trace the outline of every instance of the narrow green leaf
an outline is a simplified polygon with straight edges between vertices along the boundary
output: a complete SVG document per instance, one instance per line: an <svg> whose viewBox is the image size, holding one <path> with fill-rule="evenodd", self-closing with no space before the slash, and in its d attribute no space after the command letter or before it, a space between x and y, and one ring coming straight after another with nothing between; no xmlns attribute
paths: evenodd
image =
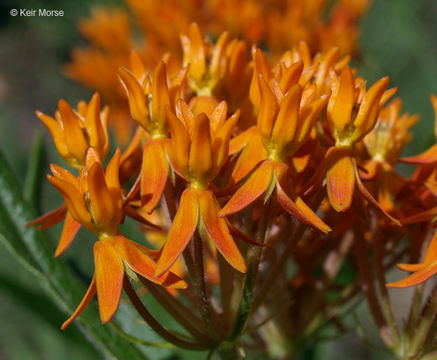
<svg viewBox="0 0 437 360"><path fill-rule="evenodd" d="M23 196L25 200L29 203L36 209L38 209L38 197L40 193L43 176L42 175L42 170L44 161L44 150L43 135L42 131L38 131L35 135L34 138L25 178L23 190Z"/></svg>
<svg viewBox="0 0 437 360"><path fill-rule="evenodd" d="M20 260L30 265L28 269L36 269L35 273L54 300L66 314L71 314L85 293L85 289L83 285L64 262L53 257L53 251L47 238L40 232L36 232L34 228L26 228L25 224L36 216L29 207L25 204L17 181L2 153L0 152L0 236L10 250L21 255ZM108 326L103 326L100 322L95 304L90 304L89 308L80 317L80 323L76 322L87 338L93 342L108 358L117 359L123 359L142 360L147 358L138 347L124 339Z"/></svg>

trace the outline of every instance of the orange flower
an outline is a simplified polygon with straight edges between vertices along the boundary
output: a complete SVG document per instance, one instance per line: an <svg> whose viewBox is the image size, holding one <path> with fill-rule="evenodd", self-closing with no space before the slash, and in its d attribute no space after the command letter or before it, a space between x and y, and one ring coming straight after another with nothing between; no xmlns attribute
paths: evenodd
<svg viewBox="0 0 437 360"><path fill-rule="evenodd" d="M222 33L215 45L205 44L197 24L192 23L189 28L188 35L181 35L181 41L184 55L183 60L184 67L189 64L190 68L188 76L188 83L193 90L199 95L211 95L215 88L225 75L228 60L226 54L229 36L227 32Z"/></svg>
<svg viewBox="0 0 437 360"><path fill-rule="evenodd" d="M133 53L131 58L133 73L123 67L119 71L120 79L127 93L132 117L150 134L150 140L145 146L143 152L141 179L141 201L144 208L149 213L153 211L159 203L167 181L169 168L165 148L168 136L168 127L165 115L165 108L170 105L173 109L175 101L179 95L180 87L186 74L186 69L182 70L171 83L168 79L165 62L160 62L155 69L152 81L147 77L144 70L144 66L138 56Z"/></svg>
<svg viewBox="0 0 437 360"><path fill-rule="evenodd" d="M239 116L238 112L234 113L230 118L226 120L227 107L225 102L219 104L209 117L202 112L195 118L188 106L183 100L179 100L177 107L178 117L167 109L167 117L170 127L172 136L168 152L172 165L177 173L190 183L190 188L185 189L181 197L179 207L176 214L167 240L162 250L156 273L158 277L170 268L184 250L197 228L204 239L210 238L226 260L236 269L241 272L246 272L246 266L243 258L230 233L225 220L219 216L220 207L213 192L207 188L215 178L226 161L228 156L229 140Z"/></svg>
<svg viewBox="0 0 437 360"><path fill-rule="evenodd" d="M220 214L226 216L237 212L246 207L264 194L267 201L275 188L278 202L291 215L325 233L329 232L330 228L292 191L290 169L285 162L287 158L295 153L308 137L319 113L328 100L326 96L314 100L314 93L310 86L303 94L301 86L297 83L302 69L302 62L298 62L286 69L291 69L286 77L290 81L278 82L272 77L269 84L260 73L258 78L259 94L259 110L256 129L250 141L241 156L234 169L233 180L237 182L251 171L257 165L256 161L262 161L258 168L253 172L245 183L236 192L222 210ZM247 156L253 159L246 162Z"/></svg>
<svg viewBox="0 0 437 360"><path fill-rule="evenodd" d="M73 167L80 171L85 164L86 153L89 147L94 147L101 159L105 158L109 148L109 143L107 129L108 107L100 113L100 97L96 92L88 104L82 101L78 103L77 111L74 111L66 101L60 100L58 104L58 110L55 114L55 118L49 116L36 110L36 114L48 129L52 136L59 154Z"/></svg>
<svg viewBox="0 0 437 360"><path fill-rule="evenodd" d="M326 173L326 183L329 202L334 209L339 212L345 211L351 207L354 191L356 185L364 198L380 210L390 219L398 225L399 222L386 213L363 185L359 176L353 152L353 146L372 130L377 120L381 108L384 104L394 93L395 89L385 91L389 81L387 77L379 80L366 91L364 79L359 78L355 79L351 69L347 66L342 69L340 79L333 77L332 95L328 103L327 114L328 123L335 141L335 145L329 149L315 177Z"/></svg>
<svg viewBox="0 0 437 360"><path fill-rule="evenodd" d="M186 288L186 283L172 273L163 274L159 277L154 276L156 265L154 259L157 253L127 239L118 233L118 225L122 222L124 217L122 193L119 181L119 173L120 153L119 148L108 164L106 171L104 171L97 153L94 149L90 148L87 153L85 167L77 178L67 171L54 164L50 165L54 176L48 175L48 179L58 190L64 198L69 213L73 219L98 236L98 240L94 246L95 275L84 298L72 316L62 326L63 330L82 312L97 291L101 320L105 323L110 321L118 308L126 266L136 273L156 283L177 288ZM70 244L73 238L69 236L69 243L59 245L64 251Z"/></svg>
<svg viewBox="0 0 437 360"><path fill-rule="evenodd" d="M156 262L152 259L157 256L155 252L120 235L115 236L102 237L94 245L94 255L95 271L90 285L84 297L71 317L64 322L61 328L64 331L81 313L90 302L97 292L101 322L104 323L110 322L117 310L120 302L122 288L124 279L126 274L134 277L133 273L137 274L153 282L163 286L178 289L186 289L188 284L170 271L158 277L155 276ZM132 270L127 273L126 268Z"/></svg>

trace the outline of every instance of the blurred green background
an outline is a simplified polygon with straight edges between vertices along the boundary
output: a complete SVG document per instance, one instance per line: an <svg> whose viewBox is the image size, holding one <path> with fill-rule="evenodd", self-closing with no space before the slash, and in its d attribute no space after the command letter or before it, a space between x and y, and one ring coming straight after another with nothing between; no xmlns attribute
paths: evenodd
<svg viewBox="0 0 437 360"><path fill-rule="evenodd" d="M22 1L2 0L0 6L0 146L19 179L24 178L34 133L43 127L34 114L35 109L52 114L60 97L74 104L80 99L90 99L91 92L63 76L60 66L68 61L71 47L86 43L76 28L77 19L88 15L92 4L122 5L121 1L48 1ZM437 93L437 0L376 0L363 22L361 38L362 56L353 63L359 68L359 73L371 83L385 75L390 75L391 86L399 86L398 95L404 100L404 111L421 114L421 119L414 129L414 138L404 154L418 153L435 141L433 127L434 116L429 99L430 92ZM97 359L101 357L73 325L66 333L58 328L67 315L59 310L26 270L12 258L4 247L0 247L0 360L67 359ZM318 345L306 354L305 358L335 359L341 354L341 359L387 359L391 357L365 343L354 331L345 337ZM66 260L84 280L85 285L90 275L91 259L80 254L90 254L92 242L82 238L86 234L79 234L80 238L65 256ZM42 8L63 9L64 17L12 17L9 12L13 8L37 9ZM60 197L50 188L45 185L41 191L41 202L39 211L48 210L49 204L60 203ZM356 311L366 333L376 333L372 323L367 315L366 307L363 303ZM158 351L150 357L173 359L183 358L192 359L195 355L189 352ZM50 140L46 135L47 161L59 161ZM54 246L60 230L58 226L48 231ZM401 312L403 298L394 299ZM378 346L377 340L371 336L367 340ZM351 327L356 326L356 320L350 318ZM204 354L197 354L197 358L204 358Z"/></svg>

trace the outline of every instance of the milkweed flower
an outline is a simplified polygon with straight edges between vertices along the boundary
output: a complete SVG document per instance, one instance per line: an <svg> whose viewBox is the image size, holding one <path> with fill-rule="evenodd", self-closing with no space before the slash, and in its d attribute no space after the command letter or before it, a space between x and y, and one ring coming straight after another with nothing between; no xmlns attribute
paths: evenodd
<svg viewBox="0 0 437 360"><path fill-rule="evenodd" d="M319 113L328 100L326 95L315 100L315 89L311 85L302 92L302 86L298 83L303 67L302 61L297 62L288 67L284 67L282 75L278 81L272 74L263 54L255 50L255 56L258 60L260 72L258 76L258 91L252 90L253 101L259 102L259 111L257 119L257 127L251 131L249 143L243 151L234 169L232 176L234 181L237 182L251 172L258 164L258 166L222 209L220 215L225 216L238 212L265 194L265 199L269 198L275 188L277 199L282 208L293 216L325 233L329 232L330 228L309 208L299 196L292 191L290 170L286 160L295 153L308 137ZM247 156L252 159L246 162ZM263 73L269 77L264 79Z"/></svg>
<svg viewBox="0 0 437 360"><path fill-rule="evenodd" d="M80 101L75 111L65 100L60 100L58 104L58 111L55 112L55 118L45 114L37 110L36 114L50 132L59 153L73 168L81 170L85 164L85 159L88 148L92 146L102 159L105 158L109 148L109 142L107 128L108 114L109 110L106 106L101 112L100 95L95 93L88 105L84 101Z"/></svg>
<svg viewBox="0 0 437 360"><path fill-rule="evenodd" d="M165 151L165 145L168 140L168 126L165 115L165 108L169 106L174 109L176 99L179 97L179 93L186 74L187 68L183 69L172 81L168 79L165 62L160 62L155 68L152 80L147 76L142 63L138 56L134 53L131 58L133 73L123 67L119 71L119 77L126 90L133 119L140 124L150 137L143 150L141 180L140 184L142 205L147 212L152 212L159 203L168 178L169 168L167 157Z"/></svg>
<svg viewBox="0 0 437 360"><path fill-rule="evenodd" d="M246 266L243 258L229 231L226 220L219 216L220 207L214 194L209 188L210 183L215 179L228 157L229 139L239 117L238 111L227 119L227 107L225 102L220 102L209 117L204 113L199 113L196 118L188 106L182 99L177 102L177 117L168 107L166 113L172 136L168 151L169 158L176 173L186 180L190 186L184 190L180 199L180 203L167 239L162 249L156 273L159 276L169 269L181 254L197 229L203 238L210 238L227 262L240 272L246 272Z"/></svg>
<svg viewBox="0 0 437 360"><path fill-rule="evenodd" d="M94 255L95 271L92 281L84 298L72 316L62 325L62 329L66 328L83 310L97 292L101 321L105 323L111 320L118 308L120 300L124 276L127 268L151 281L166 286L178 288L186 288L186 283L174 274L170 273L162 274L159 278L154 275L156 267L154 259L156 253L139 244L133 242L118 233L118 225L123 222L124 217L122 192L119 180L120 151L118 149L104 172L97 152L91 147L88 151L86 157L86 164L77 179L71 173L58 166L51 164L52 175L48 175L48 179L55 188L60 192L73 219L97 236L98 240L94 245Z"/></svg>
<svg viewBox="0 0 437 360"><path fill-rule="evenodd" d="M101 112L100 95L95 93L89 103L82 101L79 102L76 111L65 100L60 100L58 104L58 109L55 113L55 118L37 111L37 115L50 132L59 153L72 167L78 170L82 170L85 165L86 154L90 146L93 147L101 160L106 157L109 147L109 141L107 129L108 114L109 110L106 106ZM56 257L61 256L72 242L80 228L81 224L75 220L65 206L64 204L58 208L28 223L27 226L38 225L38 231L55 225L65 219L61 236L55 252Z"/></svg>

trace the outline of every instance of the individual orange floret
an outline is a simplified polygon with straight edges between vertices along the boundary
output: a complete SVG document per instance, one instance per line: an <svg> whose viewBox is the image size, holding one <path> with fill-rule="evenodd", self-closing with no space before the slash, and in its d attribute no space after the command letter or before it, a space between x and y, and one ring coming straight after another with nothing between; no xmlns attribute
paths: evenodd
<svg viewBox="0 0 437 360"><path fill-rule="evenodd" d="M237 212L243 209L263 195L267 200L275 189L278 202L291 215L325 233L329 232L330 228L307 206L299 196L292 191L290 168L286 161L288 157L293 155L306 140L312 129L317 116L328 100L326 96L316 99L314 88L309 87L303 93L299 80L303 65L301 61L287 68L284 76L278 81L272 76L268 82L264 77L262 72L258 75L259 109L256 128L251 129L249 144L243 151L235 167L232 177L235 182L239 181L256 168L249 177L231 198L221 211L223 217ZM251 156L252 160L246 162L247 157ZM269 67L265 66L264 70L268 73Z"/></svg>
<svg viewBox="0 0 437 360"><path fill-rule="evenodd" d="M157 254L149 249L126 238L118 233L118 226L124 219L122 192L119 181L120 150L118 150L108 164L105 172L95 149L90 148L86 157L86 165L78 178L60 167L52 164L53 176L48 175L48 179L62 195L66 204L68 211L76 221L98 236L98 240L94 246L95 273L90 286L84 298L72 316L61 326L63 330L83 311L97 291L101 321L105 323L110 321L117 310L119 305L126 267L131 268L133 272L161 285L179 288L184 288L188 285L173 273L162 274L159 278L155 276L156 263L153 259Z"/></svg>
<svg viewBox="0 0 437 360"><path fill-rule="evenodd" d="M388 77L380 79L366 91L364 79L359 78L355 79L351 69L347 66L342 69L339 79L335 77L332 89L332 94L327 107L327 118L330 130L336 144L329 148L315 178L320 177L319 182L325 175L328 198L331 205L336 211L341 212L348 210L351 206L356 185L362 196L394 222L399 223L385 212L378 203L363 185L358 173L354 150L354 145L373 129L378 118L378 114L385 103L393 94L395 89L385 91L389 81Z"/></svg>
<svg viewBox="0 0 437 360"><path fill-rule="evenodd" d="M165 114L165 108L169 106L174 109L176 99L179 95L180 88L186 73L186 68L172 81L168 79L165 62L160 62L156 67L151 80L147 75L142 62L134 52L132 56L132 72L124 68L119 69L119 75L128 97L130 109L133 118L147 131L149 138L143 150L141 181L141 201L144 208L149 213L153 211L159 203L168 177L169 167L165 150L165 144L168 140L168 126Z"/></svg>
<svg viewBox="0 0 437 360"><path fill-rule="evenodd" d="M59 153L70 165L76 169L81 170L85 164L86 153L89 147L94 147L101 159L105 158L109 148L109 142L107 130L108 108L106 107L101 113L100 97L96 92L88 104L82 101L78 103L77 110L74 110L65 100L60 100L58 104L58 110L55 114L55 118L42 113L36 110L37 115L50 132Z"/></svg>
<svg viewBox="0 0 437 360"><path fill-rule="evenodd" d="M229 139L239 117L238 111L227 120L227 107L224 102L219 104L216 109L209 117L203 112L195 117L184 100L179 100L177 107L177 116L167 109L167 117L170 127L172 136L168 152L174 170L189 183L190 187L184 190L180 199L180 203L167 240L162 250L156 274L160 275L169 269L181 254L198 228L201 236L211 239L224 258L236 269L241 272L246 272L245 262L229 231L226 221L219 216L220 207L213 192L209 188L210 183L215 179L228 157Z"/></svg>

